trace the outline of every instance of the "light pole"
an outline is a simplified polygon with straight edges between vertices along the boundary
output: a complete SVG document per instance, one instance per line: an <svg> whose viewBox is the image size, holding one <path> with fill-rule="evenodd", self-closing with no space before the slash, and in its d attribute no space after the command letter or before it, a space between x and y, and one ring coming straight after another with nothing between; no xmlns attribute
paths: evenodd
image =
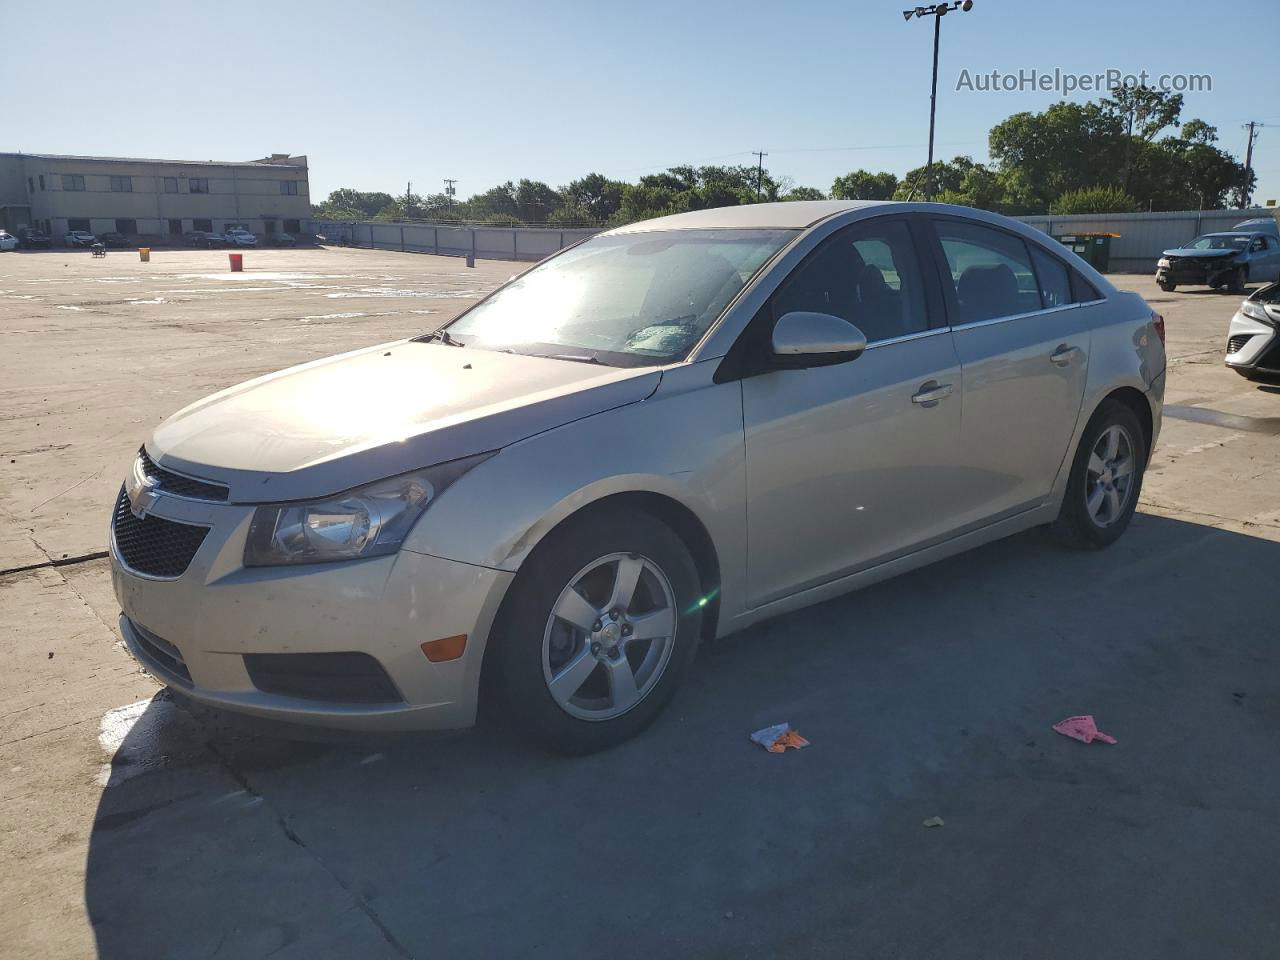
<svg viewBox="0 0 1280 960"><path fill-rule="evenodd" d="M933 195L933 180L932 171L935 129L937 86L941 20L950 10L960 10L967 12L973 8L973 0L954 0L954 2L917 7L903 11L904 20L909 21L914 17L919 18L930 16L934 18L933 58L928 153L925 176L925 200L931 200Z"/></svg>

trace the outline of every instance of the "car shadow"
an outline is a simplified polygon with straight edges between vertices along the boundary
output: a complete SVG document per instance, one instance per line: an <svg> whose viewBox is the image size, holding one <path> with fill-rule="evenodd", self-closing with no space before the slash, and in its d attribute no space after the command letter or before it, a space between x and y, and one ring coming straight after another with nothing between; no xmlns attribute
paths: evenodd
<svg viewBox="0 0 1280 960"><path fill-rule="evenodd" d="M84 896L101 957L651 957L904 956L1076 958L1089 955L1260 956L1274 949L1273 889L1280 834L1273 807L1280 783L1274 752L1280 705L1274 586L1280 543L1197 524L1139 513L1129 534L1106 552L1061 551L1036 533L1013 538L705 645L683 693L647 733L615 749L578 760L544 755L499 729L441 736L291 738L159 695L141 708L118 748L91 834ZM753 729L788 721L813 745L774 756L748 742ZM1089 712L1118 745L1082 744L1053 733L1054 721Z"/></svg>

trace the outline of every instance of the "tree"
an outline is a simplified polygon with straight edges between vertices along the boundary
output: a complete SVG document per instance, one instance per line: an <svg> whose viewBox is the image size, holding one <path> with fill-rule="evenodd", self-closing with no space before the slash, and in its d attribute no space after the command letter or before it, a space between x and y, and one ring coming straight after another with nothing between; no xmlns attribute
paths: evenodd
<svg viewBox="0 0 1280 960"><path fill-rule="evenodd" d="M1057 215L1116 213L1135 212L1138 208L1137 202L1117 186L1096 186L1067 192L1055 200L1050 209L1051 213Z"/></svg>
<svg viewBox="0 0 1280 960"><path fill-rule="evenodd" d="M518 216L518 205L515 194L516 187L510 180L483 193L474 195L465 202L466 218L487 221L492 217L503 215L514 218Z"/></svg>
<svg viewBox="0 0 1280 960"><path fill-rule="evenodd" d="M560 193L566 207L582 213L582 220L604 222L616 213L621 205L623 192L628 185L621 181L609 179L598 173L592 173L561 188Z"/></svg>
<svg viewBox="0 0 1280 960"><path fill-rule="evenodd" d="M898 179L894 174L887 172L873 173L860 169L836 178L831 187L831 196L836 199L861 200L886 200L892 198L898 188Z"/></svg>
<svg viewBox="0 0 1280 960"><path fill-rule="evenodd" d="M1117 172L1124 167L1125 139L1123 123L1116 114L1097 103L1058 102L1039 114L1024 112L1015 114L993 127L989 135L989 151L1000 172L1013 175L1018 192L1018 203L1042 212L1062 193L1100 184L1117 183Z"/></svg>
<svg viewBox="0 0 1280 960"><path fill-rule="evenodd" d="M821 200L827 199L825 195L819 190L811 187L799 186L792 189L779 199L786 201Z"/></svg>
<svg viewBox="0 0 1280 960"><path fill-rule="evenodd" d="M349 188L341 188L332 192L315 210L317 215L324 218L339 219L357 219L374 218L381 210L395 203L395 198L385 192L364 192Z"/></svg>
<svg viewBox="0 0 1280 960"><path fill-rule="evenodd" d="M1161 91L1142 85L1122 85L1112 89L1112 98L1101 98L1099 103L1102 108L1124 121L1126 134L1150 143L1164 129L1177 123L1183 104L1183 95Z"/></svg>
<svg viewBox="0 0 1280 960"><path fill-rule="evenodd" d="M1211 145L1218 140L1217 128L1198 118L1189 120L1182 125L1181 132L1181 139L1191 144L1202 145Z"/></svg>
<svg viewBox="0 0 1280 960"><path fill-rule="evenodd" d="M515 216L523 222L536 224L545 223L552 213L564 203L559 193L543 182L521 179L515 188L514 195L516 208Z"/></svg>

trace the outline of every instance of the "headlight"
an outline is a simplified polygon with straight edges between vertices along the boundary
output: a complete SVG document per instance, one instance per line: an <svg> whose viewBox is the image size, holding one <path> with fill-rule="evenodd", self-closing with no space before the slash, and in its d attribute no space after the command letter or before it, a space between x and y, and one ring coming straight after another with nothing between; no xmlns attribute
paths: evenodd
<svg viewBox="0 0 1280 960"><path fill-rule="evenodd" d="M1160 258L1157 263L1157 266L1167 268L1170 266L1169 260L1166 258Z"/></svg>
<svg viewBox="0 0 1280 960"><path fill-rule="evenodd" d="M258 507L251 523L244 556L245 566L260 566L338 561L396 553L415 522L435 497L465 473L494 454L489 452L382 480L323 500Z"/></svg>
<svg viewBox="0 0 1280 960"><path fill-rule="evenodd" d="M1261 304L1250 301L1245 301L1242 305L1240 312L1245 316L1261 321L1268 324L1274 324L1274 322Z"/></svg>

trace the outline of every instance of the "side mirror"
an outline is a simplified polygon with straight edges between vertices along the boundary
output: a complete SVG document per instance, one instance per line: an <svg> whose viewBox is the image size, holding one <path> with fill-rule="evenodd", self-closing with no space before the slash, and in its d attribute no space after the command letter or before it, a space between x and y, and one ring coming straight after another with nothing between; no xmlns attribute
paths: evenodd
<svg viewBox="0 0 1280 960"><path fill-rule="evenodd" d="M844 319L830 314L813 312L790 312L782 316L775 324L772 336L772 359L774 367L791 368L805 368L838 364L856 359L867 347L866 337L859 328Z"/></svg>

